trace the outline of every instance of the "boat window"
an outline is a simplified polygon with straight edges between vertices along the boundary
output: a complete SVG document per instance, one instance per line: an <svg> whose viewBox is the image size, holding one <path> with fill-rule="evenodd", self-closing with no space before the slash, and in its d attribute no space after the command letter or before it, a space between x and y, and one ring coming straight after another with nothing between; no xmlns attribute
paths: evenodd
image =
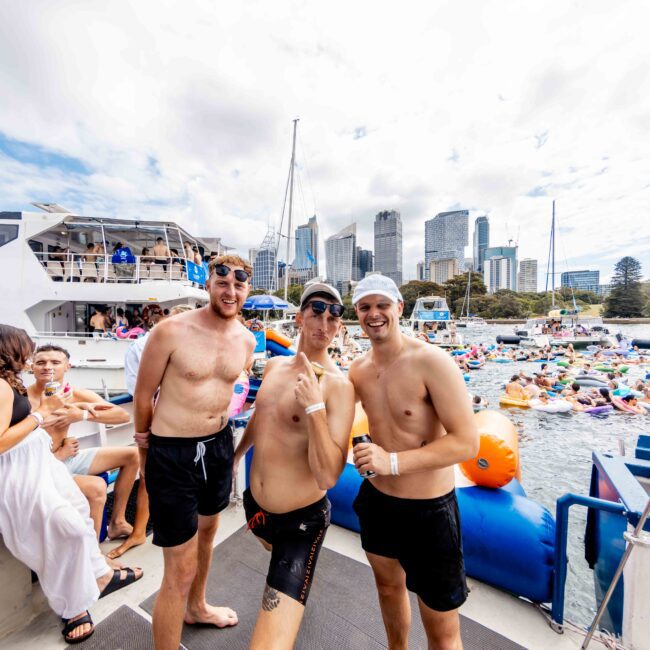
<svg viewBox="0 0 650 650"><path fill-rule="evenodd" d="M16 239L18 236L19 225L0 224L0 247Z"/></svg>
<svg viewBox="0 0 650 650"><path fill-rule="evenodd" d="M43 243L36 240L30 239L28 243L32 251L36 253L42 253L43 251Z"/></svg>

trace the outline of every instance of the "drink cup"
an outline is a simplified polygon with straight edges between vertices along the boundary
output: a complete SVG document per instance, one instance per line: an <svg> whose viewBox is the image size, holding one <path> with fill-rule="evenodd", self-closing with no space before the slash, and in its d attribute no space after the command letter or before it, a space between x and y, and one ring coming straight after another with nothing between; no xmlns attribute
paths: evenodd
<svg viewBox="0 0 650 650"><path fill-rule="evenodd" d="M358 435L353 437L352 442L353 447L358 444L365 443L371 443L372 441L371 437L367 434ZM376 473L370 470L368 470L359 474L364 478L368 478L375 477Z"/></svg>
<svg viewBox="0 0 650 650"><path fill-rule="evenodd" d="M61 383L53 380L49 380L45 385L44 389L44 393L46 397L51 397L59 393L61 389Z"/></svg>

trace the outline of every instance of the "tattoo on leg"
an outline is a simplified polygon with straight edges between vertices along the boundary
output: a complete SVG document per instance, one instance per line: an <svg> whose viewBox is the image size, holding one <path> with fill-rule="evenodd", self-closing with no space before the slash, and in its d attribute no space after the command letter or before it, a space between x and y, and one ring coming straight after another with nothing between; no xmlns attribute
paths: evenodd
<svg viewBox="0 0 650 650"><path fill-rule="evenodd" d="M274 589L267 584L264 591L262 603L262 608L266 611L273 611L279 604L280 599L277 590Z"/></svg>

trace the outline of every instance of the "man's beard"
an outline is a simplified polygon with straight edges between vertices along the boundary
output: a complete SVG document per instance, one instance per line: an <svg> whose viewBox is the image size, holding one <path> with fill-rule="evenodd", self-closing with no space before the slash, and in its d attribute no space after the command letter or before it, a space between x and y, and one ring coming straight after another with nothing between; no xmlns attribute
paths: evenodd
<svg viewBox="0 0 650 650"><path fill-rule="evenodd" d="M210 301L210 305L214 313L221 318L227 320L233 319L237 317L239 313L239 309L236 313L232 314L229 313L227 314L222 311L221 305L219 301L211 298Z"/></svg>

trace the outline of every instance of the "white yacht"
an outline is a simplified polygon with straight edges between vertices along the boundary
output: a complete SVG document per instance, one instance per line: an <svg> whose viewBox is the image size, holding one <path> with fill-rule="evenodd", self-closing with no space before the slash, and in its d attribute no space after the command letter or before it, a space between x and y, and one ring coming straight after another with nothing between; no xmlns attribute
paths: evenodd
<svg viewBox="0 0 650 650"><path fill-rule="evenodd" d="M438 296L430 296L417 298L410 320L411 336L425 338L431 343L443 347L461 347L463 343L462 337L456 330L456 326L445 298Z"/></svg>
<svg viewBox="0 0 650 650"><path fill-rule="evenodd" d="M124 329L106 336L91 332L90 319L95 311L111 311L113 319L119 307L133 315L157 306L163 311L179 304L204 305L208 295L192 272L201 266L187 263L184 252L186 243L196 248L201 257L221 253L225 248L219 240L195 238L174 222L80 216L55 204L34 204L42 210L38 212L0 212L0 273L3 278L4 297L0 321L26 330L37 344L54 343L69 350L73 367L71 382L104 393L124 392L123 359L130 340L141 332L130 333ZM171 258L157 259L150 252L159 237L170 250ZM118 242L132 257L115 258L112 251Z"/></svg>

